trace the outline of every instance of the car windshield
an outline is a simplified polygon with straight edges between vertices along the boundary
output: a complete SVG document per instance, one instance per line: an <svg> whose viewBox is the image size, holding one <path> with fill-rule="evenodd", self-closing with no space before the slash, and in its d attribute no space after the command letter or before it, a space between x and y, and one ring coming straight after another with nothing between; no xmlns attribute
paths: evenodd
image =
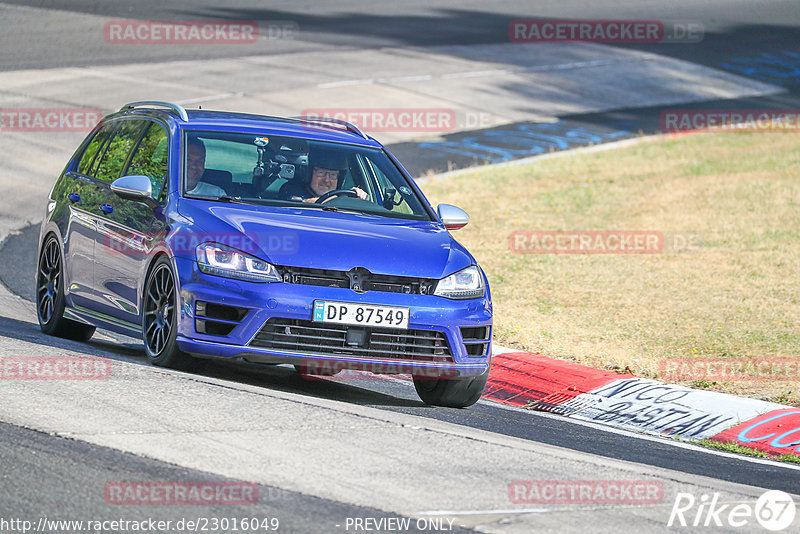
<svg viewBox="0 0 800 534"><path fill-rule="evenodd" d="M279 136L232 133L186 131L182 191L186 197L260 205L313 208L335 211L351 211L373 215L420 220L432 220L422 200L396 166L381 149Z"/></svg>

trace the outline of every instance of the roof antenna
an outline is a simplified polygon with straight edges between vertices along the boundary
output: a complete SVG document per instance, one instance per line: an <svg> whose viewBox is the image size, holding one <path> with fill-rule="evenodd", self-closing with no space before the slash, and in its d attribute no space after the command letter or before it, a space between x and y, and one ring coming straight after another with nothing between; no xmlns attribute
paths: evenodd
<svg viewBox="0 0 800 534"><path fill-rule="evenodd" d="M200 105L198 105L198 109L201 110L202 110L202 106Z"/></svg>

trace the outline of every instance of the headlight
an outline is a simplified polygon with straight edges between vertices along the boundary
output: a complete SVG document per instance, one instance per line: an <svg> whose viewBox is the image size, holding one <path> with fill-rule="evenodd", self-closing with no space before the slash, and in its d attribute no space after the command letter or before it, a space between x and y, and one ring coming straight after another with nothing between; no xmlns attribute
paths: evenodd
<svg viewBox="0 0 800 534"><path fill-rule="evenodd" d="M203 243L196 247L196 254L199 268L203 273L253 282L279 282L283 280L274 265L265 261L222 244L214 243Z"/></svg>
<svg viewBox="0 0 800 534"><path fill-rule="evenodd" d="M483 277L479 268L473 265L455 273L439 281L436 288L434 295L455 299L464 299L475 298L483 296L484 290Z"/></svg>

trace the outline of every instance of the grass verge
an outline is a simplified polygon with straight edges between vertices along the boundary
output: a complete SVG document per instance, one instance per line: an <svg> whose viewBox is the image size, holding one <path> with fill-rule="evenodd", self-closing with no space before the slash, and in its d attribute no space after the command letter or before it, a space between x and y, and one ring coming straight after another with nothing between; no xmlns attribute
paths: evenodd
<svg viewBox="0 0 800 534"><path fill-rule="evenodd" d="M475 255L490 280L495 306L495 341L506 346L610 370L630 369L639 376L677 381L664 376L665 362L718 360L750 363L772 358L788 364L782 371L767 371L729 377L712 375L690 376L681 382L686 385L701 384L705 389L749 396L800 406L800 383L797 366L800 344L800 176L800 135L795 133L708 133L663 138L605 151L577 153L524 165L479 169L444 179L433 179L422 186L431 202L457 204L471 215L471 224L453 235ZM511 251L509 237L513 232L528 231L625 230L659 232L664 236L664 250L656 254L534 254Z"/></svg>
<svg viewBox="0 0 800 534"><path fill-rule="evenodd" d="M767 458L780 461L792 463L800 463L800 456L791 454L775 455L771 455L763 451L753 448L743 446L734 442L722 442L710 440L703 440L696 443L703 446L734 453L742 454L754 457L758 457Z"/></svg>

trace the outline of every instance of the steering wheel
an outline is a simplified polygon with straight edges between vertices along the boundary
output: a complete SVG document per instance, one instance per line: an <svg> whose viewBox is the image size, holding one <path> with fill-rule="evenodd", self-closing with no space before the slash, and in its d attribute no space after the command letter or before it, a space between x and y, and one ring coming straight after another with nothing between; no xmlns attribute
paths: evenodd
<svg viewBox="0 0 800 534"><path fill-rule="evenodd" d="M356 192L351 189L336 189L323 194L314 202L317 204L319 204L330 198L334 196L345 195L354 197L358 196Z"/></svg>

